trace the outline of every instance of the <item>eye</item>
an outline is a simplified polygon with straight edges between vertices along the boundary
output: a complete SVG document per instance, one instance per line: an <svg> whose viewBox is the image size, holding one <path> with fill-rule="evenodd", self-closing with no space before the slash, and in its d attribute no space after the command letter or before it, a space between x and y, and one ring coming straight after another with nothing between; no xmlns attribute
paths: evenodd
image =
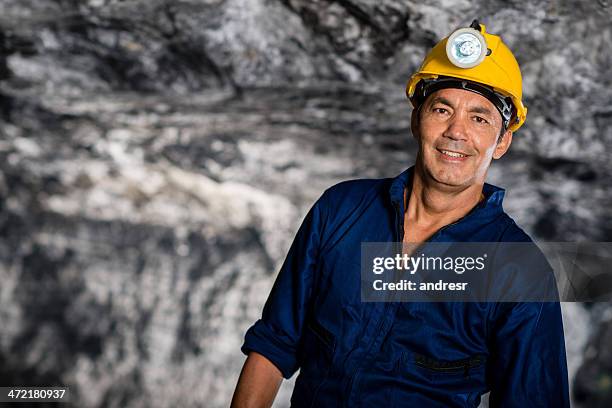
<svg viewBox="0 0 612 408"><path fill-rule="evenodd" d="M490 123L484 118L479 116L475 116L473 117L476 122L480 124L486 124Z"/></svg>
<svg viewBox="0 0 612 408"><path fill-rule="evenodd" d="M444 114L448 113L448 110L444 108L440 107L436 107L438 108L433 108L433 110L435 113Z"/></svg>

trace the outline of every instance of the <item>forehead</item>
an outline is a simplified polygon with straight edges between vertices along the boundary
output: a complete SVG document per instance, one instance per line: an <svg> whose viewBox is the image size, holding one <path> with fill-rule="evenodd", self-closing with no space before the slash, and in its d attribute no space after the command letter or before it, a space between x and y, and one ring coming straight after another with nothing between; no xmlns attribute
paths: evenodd
<svg viewBox="0 0 612 408"><path fill-rule="evenodd" d="M463 106L469 109L475 109L481 111L489 111L493 114L497 113L501 117L493 103L483 96L474 92L463 89L447 88L436 91L428 96L424 104L432 103L438 101L444 102L451 105L451 107L456 108Z"/></svg>

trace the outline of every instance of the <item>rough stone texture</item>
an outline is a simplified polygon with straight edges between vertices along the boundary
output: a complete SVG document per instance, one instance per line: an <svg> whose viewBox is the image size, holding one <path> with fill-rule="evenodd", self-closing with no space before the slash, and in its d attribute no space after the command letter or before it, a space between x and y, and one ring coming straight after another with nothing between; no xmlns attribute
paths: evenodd
<svg viewBox="0 0 612 408"><path fill-rule="evenodd" d="M429 47L450 31L478 16L493 33L501 33L522 64L528 121L516 136L510 153L492 167L489 181L507 188L506 208L534 238L555 241L612 241L612 165L612 8L607 1L519 1L275 0L88 0L0 0L0 322L0 378L2 385L69 384L77 406L161 407L166 406L227 406L244 357L238 352L244 331L258 317L275 274L307 209L325 188L345 178L393 176L413 162L416 146L409 133L409 108L402 87ZM611 319L609 305L564 304L568 361L578 407L608 406L612 401ZM291 382L285 384L275 405L287 406Z"/></svg>

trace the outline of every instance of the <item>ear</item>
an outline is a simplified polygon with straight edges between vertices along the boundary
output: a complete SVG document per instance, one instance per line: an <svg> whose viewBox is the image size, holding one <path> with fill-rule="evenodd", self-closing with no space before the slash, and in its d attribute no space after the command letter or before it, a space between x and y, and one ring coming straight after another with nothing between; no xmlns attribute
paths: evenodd
<svg viewBox="0 0 612 408"><path fill-rule="evenodd" d="M512 131L508 130L504 133L504 134L501 141L498 143L493 154L493 158L495 159L499 159L500 158L506 153L510 146L512 141Z"/></svg>

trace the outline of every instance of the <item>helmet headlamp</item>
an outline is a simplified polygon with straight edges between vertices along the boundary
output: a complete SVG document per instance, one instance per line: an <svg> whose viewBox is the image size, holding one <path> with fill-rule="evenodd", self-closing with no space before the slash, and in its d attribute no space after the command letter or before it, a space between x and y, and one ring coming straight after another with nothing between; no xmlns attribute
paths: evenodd
<svg viewBox="0 0 612 408"><path fill-rule="evenodd" d="M471 28L462 28L457 30L450 35L446 44L446 53L451 63L456 66L462 68L471 68L480 64L484 59L487 53L487 44L483 35L475 29Z"/></svg>

